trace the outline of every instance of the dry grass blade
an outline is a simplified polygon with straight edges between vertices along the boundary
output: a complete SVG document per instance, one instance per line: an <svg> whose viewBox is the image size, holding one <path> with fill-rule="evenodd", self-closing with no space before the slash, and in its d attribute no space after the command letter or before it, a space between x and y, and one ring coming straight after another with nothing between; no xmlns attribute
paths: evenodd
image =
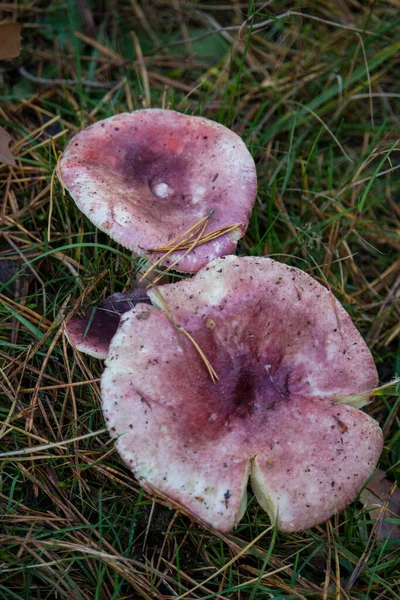
<svg viewBox="0 0 400 600"><path fill-rule="evenodd" d="M188 594L192 594L198 588L207 583L213 579L218 575L226 570L230 566L235 562L248 553L251 548L267 533L271 531L273 528L272 526L267 528L263 531L241 550L219 570L206 579L200 584L196 585L194 588L178 597L177 600L183 600Z"/></svg>
<svg viewBox="0 0 400 600"><path fill-rule="evenodd" d="M174 238L167 244L167 248L164 254L150 266L140 278L140 282L149 277L150 274L175 251L179 243L183 241L187 242L197 235L199 230L203 230L203 226L207 224L209 219L212 215L212 211L211 210L208 216L202 218L193 225L188 229ZM152 249L147 251L152 252Z"/></svg>
<svg viewBox="0 0 400 600"><path fill-rule="evenodd" d="M360 408L372 402L376 396L389 395L397 395L399 390L400 377L397 377L389 382L371 390L367 390L362 393L332 398L332 401L338 404L345 404L359 408Z"/></svg>
<svg viewBox="0 0 400 600"><path fill-rule="evenodd" d="M325 579L324 583L323 588L322 600L328 600L329 586L331 575L331 536L330 532L331 526L330 520L326 525L327 533L327 555L325 571Z"/></svg>
<svg viewBox="0 0 400 600"><path fill-rule="evenodd" d="M184 334L191 342L199 354L205 364L208 371L214 384L219 380L218 376L201 348L191 335L180 325L176 324L176 328Z"/></svg>
<svg viewBox="0 0 400 600"><path fill-rule="evenodd" d="M34 447L24 448L24 449L12 451L0 454L0 458L7 459L11 457L16 456L38 452L49 449L54 448L62 447L71 443L97 436L107 432L107 428L103 428L103 429L70 439Z"/></svg>
<svg viewBox="0 0 400 600"><path fill-rule="evenodd" d="M367 541L365 547L364 551L358 561L344 589L348 591L353 587L356 581L366 567L371 554L376 543L380 528L385 517L390 499L390 495L386 497L379 510L379 514L374 523ZM395 490L395 484L392 489Z"/></svg>
<svg viewBox="0 0 400 600"><path fill-rule="evenodd" d="M167 269L162 273L156 277L153 281L149 283L148 287L151 287L157 284L157 283L164 275L164 274L169 272L185 257L198 245L198 241L202 236L207 226L208 221L205 221L199 232L197 236L189 246L187 250L179 257L169 265Z"/></svg>
<svg viewBox="0 0 400 600"><path fill-rule="evenodd" d="M49 212L48 221L47 236L47 240L49 244L51 241L51 227L53 211L54 204L53 201L53 197L54 191L53 193L55 182L55 178L58 177L58 169L59 157L58 157L55 145L53 138L50 138L51 145L53 154L56 160L56 165L53 170L51 177L50 184Z"/></svg>
<svg viewBox="0 0 400 600"><path fill-rule="evenodd" d="M69 387L79 387L85 385L89 385L95 383L100 383L100 378L93 379L82 381L70 383L64 383L56 385L39 387L38 391L40 392L45 391L49 391L68 388ZM37 388L21 388L19 393L30 393L34 392Z"/></svg>
<svg viewBox="0 0 400 600"><path fill-rule="evenodd" d="M150 274L172 254L176 252L185 250L186 251L164 270L165 271L149 284L149 287L154 286L164 275L170 271L195 248L202 245L210 242L224 235L231 233L242 226L242 222L222 227L205 234L205 230L215 210L211 210L207 216L202 218L188 229L174 238L164 245L157 248L152 248L148 249L148 253L162 253L161 257L147 269L141 277L140 282L147 278Z"/></svg>
<svg viewBox="0 0 400 600"><path fill-rule="evenodd" d="M203 234L198 238L196 242L196 246L200 246L229 233L234 231L242 226L241 222L230 225L228 225L212 231L204 235ZM184 250L190 247L190 241L183 241L174 245L172 245L169 243L165 245L158 248L153 248L147 251L153 253L169 252L172 247L172 251Z"/></svg>
<svg viewBox="0 0 400 600"><path fill-rule="evenodd" d="M335 564L335 600L341 600L342 595L341 594L342 589L341 584L340 570L340 566L338 554L334 538L334 533L332 523L330 519L328 522L328 530L330 534L330 539L332 540L332 544L334 552Z"/></svg>
<svg viewBox="0 0 400 600"><path fill-rule="evenodd" d="M144 90L145 101L143 103L146 108L149 108L151 105L151 97L149 79L148 74L141 47L139 39L135 32L131 30L130 34L135 50L140 69L140 73L142 78L142 82Z"/></svg>

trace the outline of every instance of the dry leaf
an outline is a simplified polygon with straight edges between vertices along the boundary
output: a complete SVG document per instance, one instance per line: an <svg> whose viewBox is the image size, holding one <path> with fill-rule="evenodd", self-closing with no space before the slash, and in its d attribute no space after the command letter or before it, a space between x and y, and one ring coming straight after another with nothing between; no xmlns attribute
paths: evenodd
<svg viewBox="0 0 400 600"><path fill-rule="evenodd" d="M19 56L21 49L21 42L22 38L20 34L21 29L22 25L17 23L2 22L4 23L0 23L0 60L12 58Z"/></svg>
<svg viewBox="0 0 400 600"><path fill-rule="evenodd" d="M386 474L383 470L378 469L360 495L360 499L364 506L368 510L372 520L382 519L377 532L377 539L387 539L396 540L400 539L400 526L388 521L388 519L400 519L400 488L396 488L394 482L387 479ZM381 508L387 503L386 508ZM384 514L382 516L382 509Z"/></svg>
<svg viewBox="0 0 400 600"><path fill-rule="evenodd" d="M13 166L16 166L16 162L9 149L9 144L12 139L11 137L4 128L0 126L0 164L3 163Z"/></svg>

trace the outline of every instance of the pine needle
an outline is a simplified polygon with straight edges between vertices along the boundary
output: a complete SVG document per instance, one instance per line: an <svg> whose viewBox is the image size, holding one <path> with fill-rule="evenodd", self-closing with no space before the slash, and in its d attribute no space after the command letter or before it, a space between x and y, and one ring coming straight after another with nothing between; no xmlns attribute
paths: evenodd
<svg viewBox="0 0 400 600"><path fill-rule="evenodd" d="M185 231L169 240L163 247L154 249L149 249L148 252L159 252L163 250L160 248L165 248L165 252L172 248L178 247L183 240L187 240L191 238L201 227L203 223L208 221L212 216L215 210L211 210L207 216L201 218Z"/></svg>
<svg viewBox="0 0 400 600"><path fill-rule="evenodd" d="M208 371L213 382L214 383L220 380L217 374L201 348L191 335L180 325L176 323L176 328L184 334L191 342L199 354L205 364Z"/></svg>
<svg viewBox="0 0 400 600"><path fill-rule="evenodd" d="M222 236L232 232L241 226L241 222L219 228L206 234L205 231L209 221L215 211L212 209L207 216L202 218L181 234L173 238L163 246L156 248L147 249L149 253L162 253L161 257L147 269L140 279L141 282L148 277L152 271L160 265L169 256L177 251L186 250L186 252L175 260L172 264L150 284L149 287L153 286L160 280L162 276L169 272L175 266L196 247L210 242Z"/></svg>
<svg viewBox="0 0 400 600"><path fill-rule="evenodd" d="M185 242L187 243L191 238L199 232L197 231L203 232L205 227L206 226L214 211L210 211L209 214L198 221L187 230L180 234L174 238L165 246L166 250L164 254L154 263L149 267L141 277L140 282L147 278L154 270L161 263L170 255L178 249L180 243ZM150 249L149 252L158 252L158 249Z"/></svg>
<svg viewBox="0 0 400 600"><path fill-rule="evenodd" d="M179 257L165 269L165 271L157 276L147 287L151 287L157 284L158 281L163 277L165 273L167 273L172 270L175 265L179 263L182 259L190 253L198 243L198 241L202 236L207 226L208 222L209 221L205 221L197 236L191 244L184 254Z"/></svg>
<svg viewBox="0 0 400 600"><path fill-rule="evenodd" d="M176 322L163 297L156 287L153 290L156 295L159 302L162 308L173 327L182 332L189 340L191 342L203 361L205 365L213 383L215 383L220 380L217 374L204 352L199 345L194 339L189 332L186 331L180 324Z"/></svg>
<svg viewBox="0 0 400 600"><path fill-rule="evenodd" d="M212 231L203 236L199 237L196 246L203 245L223 235L230 233L241 226L242 224L241 222L230 225L228 225ZM171 248L170 243L163 246L155 249L149 249L148 252L153 253L168 252ZM187 249L189 246L189 241L183 241L172 248L174 251Z"/></svg>
<svg viewBox="0 0 400 600"><path fill-rule="evenodd" d="M48 218L47 240L49 244L51 241L51 226L53 210L54 203L53 202L53 190L55 182L55 178L57 175L59 158L57 152L53 138L51 136L50 141L54 157L56 158L56 165L52 172L50 184L49 212Z"/></svg>

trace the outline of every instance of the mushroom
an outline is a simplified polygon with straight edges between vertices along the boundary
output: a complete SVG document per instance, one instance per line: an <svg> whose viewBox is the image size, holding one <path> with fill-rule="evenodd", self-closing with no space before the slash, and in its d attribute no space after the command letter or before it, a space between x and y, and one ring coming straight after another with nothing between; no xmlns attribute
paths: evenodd
<svg viewBox="0 0 400 600"><path fill-rule="evenodd" d="M99 307L94 307L82 317L78 316L73 317L66 325L65 333L67 337L78 350L93 357L101 359L105 359L108 353L110 343L118 328L121 315L130 310L139 303L151 304L151 301L144 289L137 289L132 291L124 293L116 293L106 298Z"/></svg>
<svg viewBox="0 0 400 600"><path fill-rule="evenodd" d="M59 176L79 208L96 226L122 245L132 250L135 255L146 255L166 245L174 237L185 232L202 219L212 214L204 234L237 224L237 228L195 248L185 256L183 250L177 251L164 258L161 264L170 265L179 259L176 269L185 272L196 272L214 258L234 252L238 240L243 236L248 224L255 198L257 186L254 162L243 141L233 132L222 125L205 118L185 115L171 110L145 109L129 113L122 113L95 123L72 138L58 165ZM157 260L164 253L152 253Z"/></svg>
<svg viewBox="0 0 400 600"><path fill-rule="evenodd" d="M166 496L179 503L199 519L221 531L229 531L242 519L246 506L246 492L249 479L257 500L282 531L299 531L322 522L354 500L365 481L374 470L382 448L382 433L377 422L359 409L334 400L355 394L367 404L370 391L377 386L377 373L371 354L346 311L327 289L302 271L266 258L240 258L231 256L215 260L191 279L149 290L152 306L139 305L122 316L119 328L111 343L101 384L103 409L107 425L121 456L146 490ZM205 364L206 357L219 379L213 383Z"/></svg>

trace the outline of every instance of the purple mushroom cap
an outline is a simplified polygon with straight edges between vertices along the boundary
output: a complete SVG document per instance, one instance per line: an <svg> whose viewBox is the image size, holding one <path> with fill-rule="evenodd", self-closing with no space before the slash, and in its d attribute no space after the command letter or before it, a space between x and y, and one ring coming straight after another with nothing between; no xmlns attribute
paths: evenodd
<svg viewBox="0 0 400 600"><path fill-rule="evenodd" d="M327 289L303 272L266 258L225 257L214 261L191 279L148 291L154 306L139 305L122 316L118 331L112 340L101 385L103 409L110 434L117 437L116 447L139 481L150 492L158 491L179 503L199 519L222 531L230 531L242 517L246 507L246 492L249 479L257 500L282 531L299 531L322 522L354 500L365 481L374 470L382 448L382 433L377 422L358 408L335 402L337 398L354 394L368 398L369 391L377 386L377 372L370 352L345 310ZM181 327L193 337L220 379L214 384L198 351Z"/></svg>
<svg viewBox="0 0 400 600"><path fill-rule="evenodd" d="M215 122L201 117L189 116L170 110L146 109L116 115L92 125L72 138L59 162L59 176L79 208L96 226L115 240L139 255L164 246L175 236L183 233L204 217L212 213L205 233L239 223L238 228L194 249L177 264L176 269L185 272L195 272L215 258L235 251L238 239L245 234L257 191L256 172L254 162L243 141L234 132ZM168 265L184 254L182 250L166 258L162 263Z"/></svg>
<svg viewBox="0 0 400 600"><path fill-rule="evenodd" d="M93 357L101 359L105 359L108 353L110 343L118 328L121 315L130 310L139 303L142 304L152 304L145 289L137 289L132 291L124 293L116 293L106 298L100 306L89 309L83 317L76 316L70 320L66 328L66 335L78 350Z"/></svg>

